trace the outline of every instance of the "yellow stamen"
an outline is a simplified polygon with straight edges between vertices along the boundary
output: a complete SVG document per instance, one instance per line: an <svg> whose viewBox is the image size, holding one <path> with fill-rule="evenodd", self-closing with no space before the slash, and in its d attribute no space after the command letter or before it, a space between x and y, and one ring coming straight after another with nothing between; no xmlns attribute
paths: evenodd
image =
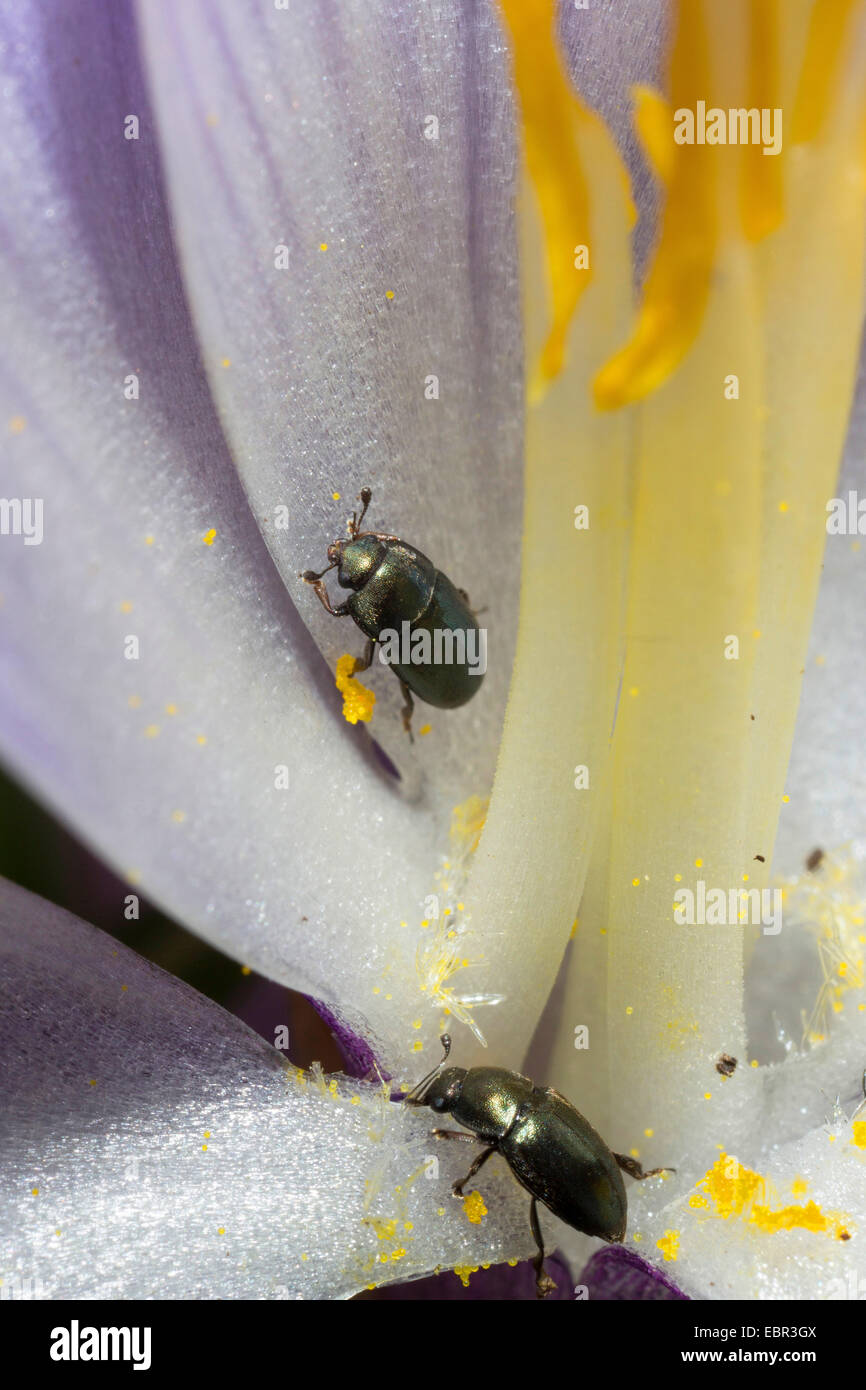
<svg viewBox="0 0 866 1390"><path fill-rule="evenodd" d="M821 0L812 9L807 40L806 51L795 103L791 142L798 144L814 140L820 134L832 104L831 100L843 55L843 45L850 16L854 6L854 0Z"/></svg>
<svg viewBox="0 0 866 1390"><path fill-rule="evenodd" d="M667 202L658 250L646 284L643 303L631 341L600 370L594 382L594 399L599 409L614 409L642 398L659 387L680 362L697 335L704 316L717 244L718 149L700 144L674 144L672 125L667 137L673 150ZM692 0L680 0L676 37L671 57L671 107L695 110L711 89L708 44L702 5ZM642 105L643 124L653 126L652 140L657 148L663 144L659 106L652 109ZM665 162L656 149L654 164Z"/></svg>
<svg viewBox="0 0 866 1390"><path fill-rule="evenodd" d="M553 321L530 390L530 399L538 399L546 387L563 369L568 329L579 300L591 280L594 249L590 244L589 192L579 146L581 131L599 122L597 117L579 102L563 70L555 36L556 0L500 0L505 20L513 41L514 79L520 104L527 165L536 193L543 223Z"/></svg>
<svg viewBox="0 0 866 1390"><path fill-rule="evenodd" d="M743 229L748 241L758 241L774 230L781 222L784 209L783 186L783 144L776 155L767 155L766 148L760 143L747 142L742 147L742 165L740 189L740 212ZM752 0L749 17L750 27L750 43L747 105L749 109L772 112L783 109L780 96L778 0Z"/></svg>
<svg viewBox="0 0 866 1390"><path fill-rule="evenodd" d="M675 148L671 135L673 127L673 114L670 104L662 94L647 86L636 84L629 90L634 104L633 119L635 130L645 155L654 173L665 187L669 185L673 173Z"/></svg>

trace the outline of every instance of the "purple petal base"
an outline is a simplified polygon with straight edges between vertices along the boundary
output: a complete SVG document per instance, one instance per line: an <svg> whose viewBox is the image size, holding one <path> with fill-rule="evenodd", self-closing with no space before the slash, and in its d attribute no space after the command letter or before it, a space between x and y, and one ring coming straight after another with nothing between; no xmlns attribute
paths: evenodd
<svg viewBox="0 0 866 1390"><path fill-rule="evenodd" d="M472 1274L467 1288L453 1271L406 1283L389 1285L361 1297L379 1300L411 1301L505 1301L536 1300L535 1275L531 1262L525 1261L515 1266L497 1264ZM556 1253L545 1258L545 1269L556 1284L555 1290L544 1302L574 1300L574 1278L563 1257Z"/></svg>
<svg viewBox="0 0 866 1390"><path fill-rule="evenodd" d="M379 1069L373 1052L366 1040L353 1032L340 1022L322 1002L310 996L305 996L316 1011L333 1033L344 1059L346 1074L362 1080L376 1075L377 1071L384 1081L391 1079L389 1074Z"/></svg>
<svg viewBox="0 0 866 1390"><path fill-rule="evenodd" d="M587 1288L590 1301L691 1301L671 1280L632 1251L619 1246L604 1248L594 1254L585 1267L578 1282Z"/></svg>

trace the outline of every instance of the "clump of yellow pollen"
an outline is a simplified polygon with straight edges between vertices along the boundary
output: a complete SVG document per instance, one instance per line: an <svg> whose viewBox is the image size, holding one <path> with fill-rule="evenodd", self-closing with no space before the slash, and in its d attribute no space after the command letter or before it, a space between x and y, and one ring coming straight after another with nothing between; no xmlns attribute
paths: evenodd
<svg viewBox="0 0 866 1390"><path fill-rule="evenodd" d="M665 1262L671 1262L676 1261L679 1247L679 1232L675 1230L667 1230L662 1238L659 1239L656 1243L664 1258Z"/></svg>
<svg viewBox="0 0 866 1390"><path fill-rule="evenodd" d="M847 1239L845 1220L839 1213L823 1212L817 1202L811 1201L801 1205L774 1206L767 1200L766 1181L761 1175L747 1168L732 1157L722 1152L716 1162L697 1186L707 1194L715 1206L714 1215L724 1219L747 1214L748 1223L769 1234L782 1230L801 1229Z"/></svg>
<svg viewBox="0 0 866 1390"><path fill-rule="evenodd" d="M488 1212L481 1193L476 1191L467 1194L463 1197L464 1211L469 1222L473 1224L480 1224L483 1217Z"/></svg>
<svg viewBox="0 0 866 1390"><path fill-rule="evenodd" d="M335 680L337 688L343 696L343 716L349 723L370 722L376 698L374 692L364 686L357 680L352 677L358 663L356 658L349 654L345 654L338 659Z"/></svg>

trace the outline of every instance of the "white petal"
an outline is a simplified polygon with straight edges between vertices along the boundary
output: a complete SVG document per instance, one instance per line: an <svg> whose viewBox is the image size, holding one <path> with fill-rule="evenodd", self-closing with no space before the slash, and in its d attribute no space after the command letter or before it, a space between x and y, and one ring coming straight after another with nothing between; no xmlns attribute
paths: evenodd
<svg viewBox="0 0 866 1390"><path fill-rule="evenodd" d="M774 867L785 874L800 871L804 857L816 846L831 850L853 838L866 844L866 822L862 791L866 777L866 747L862 738L866 681L866 612L862 601L864 564L866 557L866 517L857 513L858 503L866 507L866 351L861 355L860 376L843 463L834 496L843 502L851 529L845 534L827 534L823 568L788 777L789 802L783 805L774 855ZM855 493L853 508L849 505L850 493Z"/></svg>
<svg viewBox="0 0 866 1390"><path fill-rule="evenodd" d="M657 1200L644 1225L645 1250L691 1297L708 1299L789 1300L863 1299L866 1288L866 1263L862 1241L856 1237L863 1220L863 1149L854 1141L847 1117L839 1114L795 1141L779 1145L757 1166L742 1149L723 1157L730 1178L739 1178L738 1162L766 1180L743 1211L724 1216L711 1196L696 1206L685 1196L665 1207ZM655 1242L674 1231L678 1240L674 1262L662 1264ZM786 1208L793 1228L771 1229L772 1215ZM753 1207L767 1208L767 1215L757 1221L749 1220ZM821 1214L790 1211L814 1203Z"/></svg>
<svg viewBox="0 0 866 1390"><path fill-rule="evenodd" d="M241 1022L104 934L22 890L0 880L0 1054L3 1060L4 1123L0 1147L2 1170L0 1273L5 1293L52 1298L340 1298L373 1284L416 1277L435 1268L523 1257L532 1249L525 1194L497 1160L484 1174L483 1190L489 1212L474 1226L450 1194L450 1183L469 1166L464 1145L438 1145L430 1135L430 1114L385 1101L378 1086L303 1076ZM439 1162L435 1178L424 1176L428 1156Z"/></svg>
<svg viewBox="0 0 866 1390"><path fill-rule="evenodd" d="M857 1035L866 1031L866 1014L858 1011L859 992L844 993L842 1015L828 1005L814 1030L829 1041L797 1055L824 982L819 955L819 934L829 926L848 924L852 935L847 954L853 962L860 954L865 891L866 825L862 793L866 773L863 744L863 691L866 685L866 613L858 597L862 588L863 542L857 531L857 501L866 497L864 434L866 430L866 355L861 355L860 377L842 467L834 492L854 530L828 535L786 786L772 859L775 882L788 881L781 936L759 935L747 965L746 997L750 1053L762 1062L782 1060L784 1044L796 1054L782 1067L774 1068L768 1085L777 1124L786 1116L801 1116L794 1131L784 1122L783 1133L800 1133L822 1110L825 1095L854 1096L866 1057L866 1039ZM817 874L805 870L805 860L816 847L829 856Z"/></svg>
<svg viewBox="0 0 866 1390"><path fill-rule="evenodd" d="M388 0L344 0L323 10L316 0L249 6L227 0L157 1L138 8L180 253L211 384L252 509L287 587L332 669L341 652L362 652L363 640L350 622L330 618L297 574L325 568L327 544L342 534L362 485L374 489L367 525L408 538L469 593L490 631L488 672L482 691L460 712L418 708L415 726L433 725L416 749L428 797L437 789L450 804L489 787L511 667L518 581L522 456L521 336L512 204L515 162L513 119L502 36L494 4L407 5ZM371 731L409 777L412 761L397 715L401 699L396 681L377 669L377 707ZM439 399L424 398L430 377L438 380ZM280 507L289 509L286 530L276 526Z"/></svg>
<svg viewBox="0 0 866 1390"><path fill-rule="evenodd" d="M451 807L468 788L481 791L494 751L489 710L478 728L470 706L448 764L463 763L445 798L416 787L417 807L401 802L366 736L344 725L330 675L268 556L235 473L211 403L173 254L161 184L155 130L129 22L94 7L80 30L75 12L60 11L50 27L24 8L5 15L4 140L0 157L6 209L0 280L4 331L0 359L0 412L5 496L44 502L44 538L39 546L8 535L0 547L3 641L0 657L0 738L12 769L106 858L190 927L265 974L325 999L396 1068L409 1066L411 1042L439 1033L439 1014L420 991L413 958L423 896L432 890ZM443 746L457 725L442 720L425 756L436 767ZM124 139L125 115L140 119L139 140ZM124 398L124 380L139 377L140 399ZM276 769L290 768L289 790L276 789ZM500 538L491 530L483 546L499 556ZM139 639L139 659L125 658L130 637ZM267 352L255 359L267 380Z"/></svg>

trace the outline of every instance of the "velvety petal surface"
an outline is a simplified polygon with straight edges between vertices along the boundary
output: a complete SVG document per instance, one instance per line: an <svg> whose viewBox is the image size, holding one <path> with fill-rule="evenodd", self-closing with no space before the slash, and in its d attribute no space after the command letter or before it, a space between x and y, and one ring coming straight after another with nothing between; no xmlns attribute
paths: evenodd
<svg viewBox="0 0 866 1390"><path fill-rule="evenodd" d="M188 926L265 973L325 1000L397 1069L414 1070L414 1052L441 1032L441 1010L421 991L415 960L419 924L447 848L450 810L469 790L484 792L496 750L493 706L505 696L502 658L474 705L418 742L403 797L366 732L346 726L328 668L274 565L248 503L215 413L175 256L156 134L131 8L79 2L50 15L38 6L4 6L2 292L4 331L0 360L3 493L43 510L41 544L7 535L0 550L0 738L11 769L110 861ZM428 89L415 91L366 137L357 134L361 95L340 121L372 168L394 167L395 186L378 207L378 242L404 248L393 308L402 312L409 282L421 285L411 327L395 340L392 302L377 296L375 313L339 297L331 259L317 251L300 282L280 278L248 238L255 181L244 180L243 116L250 101L243 43L221 89L224 125L239 129L230 167L210 152L210 174L239 181L234 202L212 207L202 238L247 245L249 284L226 344L210 319L204 326L204 363L227 383L237 363L259 419L253 428L239 395L218 394L245 472L252 457L278 485L296 530L281 553L285 575L313 561L345 506L321 495L309 513L312 470L330 471L321 443L343 420L342 448L358 475L335 477L348 494L369 475L361 444L378 409L406 450L387 463L406 493L386 518L420 540L483 600L494 591L506 643L517 580L513 544L519 507L516 397L517 329L509 335L493 301L511 282L509 147L495 36L481 9L435 34L418 36L433 94L441 67L442 140L418 156L442 159L422 217L407 191L406 144ZM259 251L319 208L308 165L315 157L328 183L327 224L348 228L367 183L333 131L325 131L258 216ZM390 379L414 335L434 342L433 365L457 342L455 375L432 414L422 453L410 452L419 401ZM314 47L339 33L321 19L288 46L265 89L286 112L299 91L312 104ZM216 8L201 20L197 46L208 82L228 23ZM273 344L285 334L303 358L289 375ZM354 411L344 393L364 360L363 410ZM261 23L249 14L250 70L263 57ZM315 130L339 109L337 97L321 100ZM328 619L316 633L338 651L337 624ZM183 154L192 108L178 120L178 148ZM412 273L412 243L423 223L422 258ZM173 81L175 50L167 43L161 60ZM482 525L477 508L484 496L495 510ZM316 600L306 588L299 597L309 618ZM474 556L469 575L455 564L460 553ZM495 165L475 178L475 154Z"/></svg>
<svg viewBox="0 0 866 1390"><path fill-rule="evenodd" d="M861 736L866 680L866 613L862 600L866 579L866 353L861 353L859 380L842 467L833 495L827 499L827 534L823 569L788 777L789 800L782 807L773 865L784 875L801 871L804 858L815 846L833 850L850 840L866 842L866 812L863 805L864 747ZM844 530L837 531L834 516L844 517Z"/></svg>
<svg viewBox="0 0 866 1390"><path fill-rule="evenodd" d="M450 803L488 789L511 667L516 606L522 479L522 353L514 223L515 142L506 50L495 3L455 0L433 7L394 0L305 0L280 8L254 0L194 0L179 7L168 0L146 0L138 8L181 257L208 375L252 509L284 581L331 669L346 650L361 655L364 640L350 620L329 617L297 572L325 568L328 543L341 535L363 484L374 490L366 525L411 540L469 594L489 630L488 671L481 692L459 712L419 706L414 723L431 731L410 747L396 715L402 702L397 683L378 663L366 680L378 698L370 731L402 770L410 793L428 799L438 791ZM333 594L345 599L332 572L327 581Z"/></svg>
<svg viewBox="0 0 866 1390"><path fill-rule="evenodd" d="M0 1268L4 1297L83 1298L340 1298L370 1286L459 1264L466 1276L482 1263L524 1257L532 1250L525 1195L498 1161L485 1172L486 1214L473 1224L449 1187L468 1167L465 1146L437 1144L430 1134L430 1116L388 1101L380 1086L301 1072L238 1020L103 933L5 881L0 881L0 1076L2 1080Z"/></svg>

